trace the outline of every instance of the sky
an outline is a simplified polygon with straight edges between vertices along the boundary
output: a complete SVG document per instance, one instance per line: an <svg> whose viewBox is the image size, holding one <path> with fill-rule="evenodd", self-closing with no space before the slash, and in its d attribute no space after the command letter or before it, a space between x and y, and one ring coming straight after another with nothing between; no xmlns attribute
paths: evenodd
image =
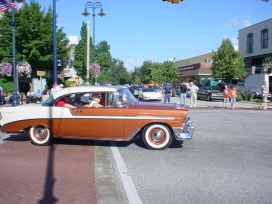
<svg viewBox="0 0 272 204"><path fill-rule="evenodd" d="M106 16L102 17L95 15L95 44L101 41L107 41L111 48L110 51L113 58L122 60L128 71L133 71L135 67L140 67L144 61L161 62L175 58L176 61L186 59L215 51L219 48L224 38L230 38L234 46L238 46L238 30L271 18L272 18L272 0L268 2L257 0L185 0L176 5L166 1L158 0L99 0ZM88 12L92 14L87 17L81 15L84 11L87 0L56 0L56 10L58 15L57 22L57 27L63 27L67 36L77 36L80 41L80 32L83 22L90 21L91 29L90 34L93 38L93 10L88 7ZM53 5L53 0L35 0L45 9ZM96 14L100 12L100 9L95 9ZM28 4L30 0L25 0Z"/></svg>

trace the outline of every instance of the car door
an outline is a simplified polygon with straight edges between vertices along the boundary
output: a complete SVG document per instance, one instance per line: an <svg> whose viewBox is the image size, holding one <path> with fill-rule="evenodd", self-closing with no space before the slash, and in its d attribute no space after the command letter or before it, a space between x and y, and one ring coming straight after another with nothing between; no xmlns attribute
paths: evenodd
<svg viewBox="0 0 272 204"><path fill-rule="evenodd" d="M123 122L124 124L123 108L117 107L112 107L92 108L85 107L81 108L72 109L74 116L74 127L76 136L86 137L105 138L123 138Z"/></svg>

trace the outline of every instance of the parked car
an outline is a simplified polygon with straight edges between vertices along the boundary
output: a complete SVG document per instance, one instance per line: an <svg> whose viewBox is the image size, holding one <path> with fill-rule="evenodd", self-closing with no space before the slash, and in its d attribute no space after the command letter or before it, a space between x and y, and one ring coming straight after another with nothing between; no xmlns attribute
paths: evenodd
<svg viewBox="0 0 272 204"><path fill-rule="evenodd" d="M142 100L157 100L161 101L163 97L161 93L157 90L159 89L151 88L143 88L145 89L140 89L139 94L139 99Z"/></svg>
<svg viewBox="0 0 272 204"><path fill-rule="evenodd" d="M139 94L139 89L142 89L144 87L141 85L132 85L129 90L130 90L133 95L137 97Z"/></svg>
<svg viewBox="0 0 272 204"><path fill-rule="evenodd" d="M200 99L205 99L209 101L217 99L220 100L224 99L223 98L223 94L217 86L204 86L200 88L198 92L197 97L198 99L202 98Z"/></svg>
<svg viewBox="0 0 272 204"><path fill-rule="evenodd" d="M194 132L194 127L188 115L188 109L181 105L172 103L168 104L139 102L126 87L108 86L79 86L62 89L56 92L52 95L41 105L21 105L13 107L0 107L0 127L2 132L11 133L16 133L24 131L28 132L31 142L36 145L42 146L51 144L56 137L80 138L102 140L129 141L137 137L141 137L148 148L157 150L167 148L172 142L173 138L180 141L191 139ZM75 108L59 107L55 104L63 98L70 96L70 100L66 101L73 101L73 97L86 94L87 92L90 96L99 94L101 99L99 103L105 107L98 108L85 107Z"/></svg>

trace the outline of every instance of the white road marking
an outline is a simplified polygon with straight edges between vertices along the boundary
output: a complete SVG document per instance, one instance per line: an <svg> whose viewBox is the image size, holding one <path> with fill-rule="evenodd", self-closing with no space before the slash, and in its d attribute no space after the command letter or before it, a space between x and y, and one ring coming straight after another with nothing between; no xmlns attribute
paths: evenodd
<svg viewBox="0 0 272 204"><path fill-rule="evenodd" d="M111 149L117 166L126 192L128 199L131 204L142 204L142 202L135 187L131 177L129 176L128 171L128 170L121 155L115 142L114 141L110 141Z"/></svg>

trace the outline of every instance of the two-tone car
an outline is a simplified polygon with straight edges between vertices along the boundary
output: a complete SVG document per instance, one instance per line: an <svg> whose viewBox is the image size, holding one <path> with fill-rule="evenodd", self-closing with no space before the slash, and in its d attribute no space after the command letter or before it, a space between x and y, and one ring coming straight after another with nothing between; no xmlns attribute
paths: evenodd
<svg viewBox="0 0 272 204"><path fill-rule="evenodd" d="M18 133L24 131L28 132L31 142L36 145L42 146L52 144L55 137L70 138L79 138L99 140L129 141L137 137L141 137L148 148L157 150L167 148L172 142L174 138L179 141L187 140L192 138L194 131L194 127L188 115L188 109L179 104L168 104L139 102L127 88L115 86L79 86L62 89L56 92L52 95L41 105L22 105L11 107L0 107L0 126L2 132L11 133ZM56 106L57 102L63 98L69 96L71 103L75 96L89 94L90 98L94 94L101 96L100 104L104 107L98 108L87 107L71 108Z"/></svg>

